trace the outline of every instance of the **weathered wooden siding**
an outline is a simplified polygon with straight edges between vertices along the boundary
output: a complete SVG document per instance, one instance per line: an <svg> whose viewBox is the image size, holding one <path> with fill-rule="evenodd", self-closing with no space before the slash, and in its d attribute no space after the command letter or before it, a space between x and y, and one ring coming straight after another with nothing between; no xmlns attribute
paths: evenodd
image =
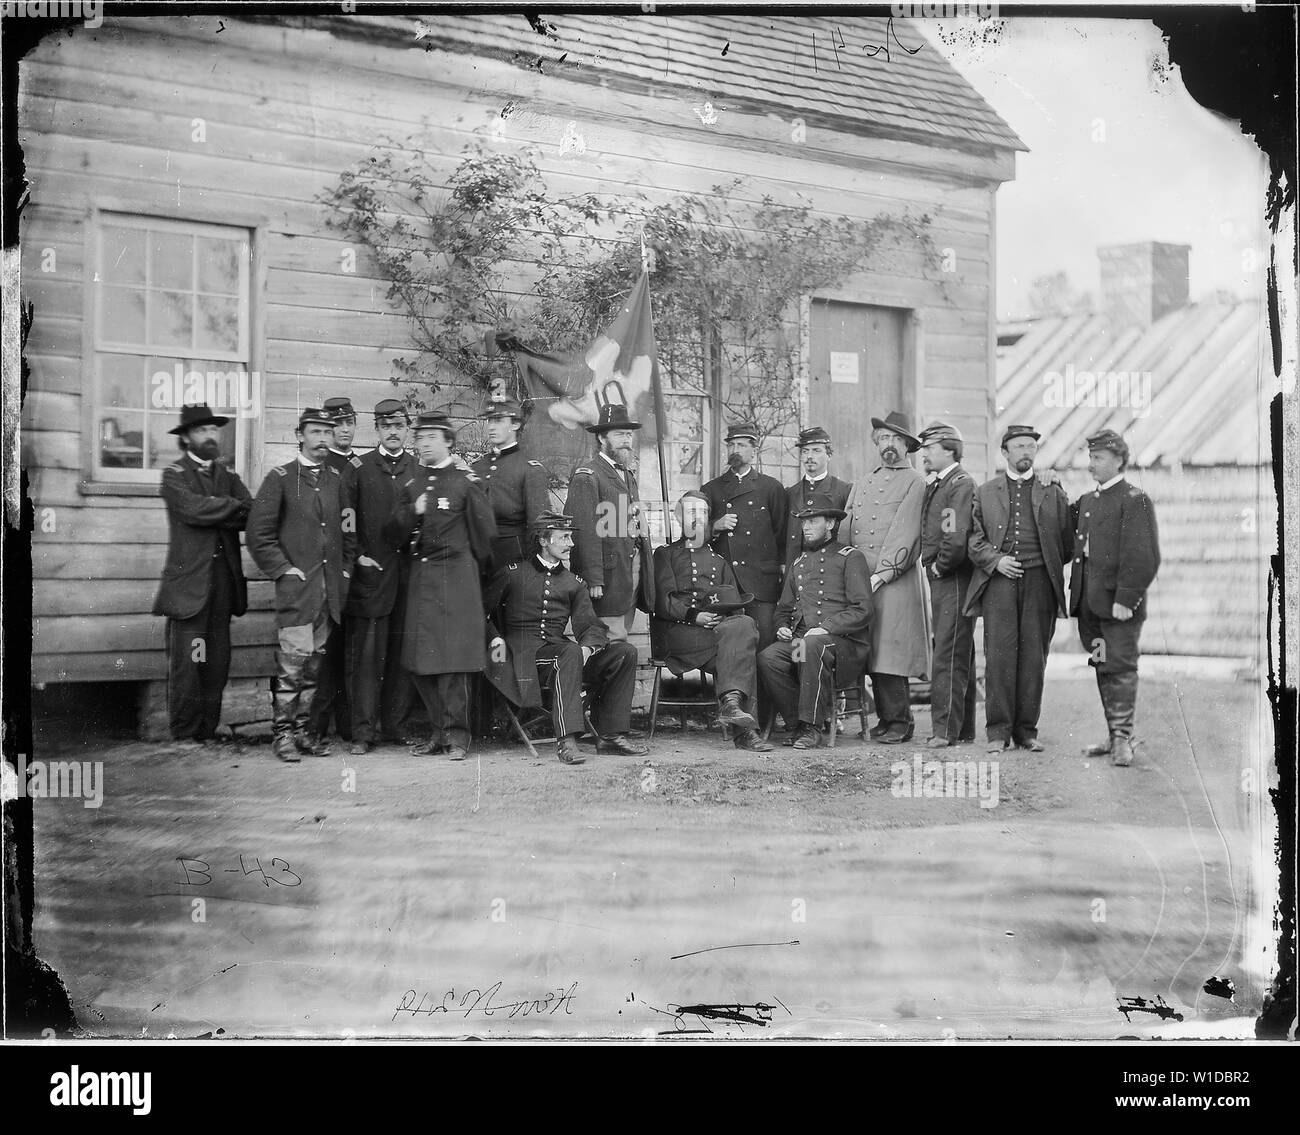
<svg viewBox="0 0 1300 1135"><path fill-rule="evenodd" d="M37 312L28 351L33 383L24 411L24 457L37 510L34 681L162 677L162 620L147 615L165 551L166 525L161 502L151 495L87 495L83 490L82 395L89 378L83 362L87 216L95 204L147 214L257 226L253 288L254 361L267 391L247 478L253 491L270 465L291 456L297 407L346 392L361 409L388 394L392 359L409 352L407 323L383 298L388 285L359 250L355 274L342 271L344 244L329 228L316 197L375 146L417 135L437 177L448 173L469 143L539 146L539 164L553 190L655 201L742 177L744 199L808 200L821 212L863 218L904 210L931 215L934 244L956 256L954 273L926 272L915 254L845 282L836 297L919 310L923 316L916 371L920 419L944 415L970 437L965 462L978 477L990 467L985 439L991 417L992 185L1010 175L1010 155L984 156L808 128L805 141L795 143L788 120L722 109L717 124L704 125L688 99L626 93L442 51L399 50L308 30L226 21L218 39L214 19L107 20L103 28L49 40L22 64L20 122L33 198L22 222L24 290ZM254 582L250 615L235 623L235 674L267 673L273 638L266 582ZM769 471L789 481L796 470L789 442L773 438ZM563 153L559 144L570 121L583 133L585 151ZM41 271L42 251L55 249L57 270ZM194 142L195 119L202 119L206 140ZM364 415L357 444L371 441ZM609 233L582 234L573 240L608 239ZM532 269L519 265L521 289Z"/></svg>

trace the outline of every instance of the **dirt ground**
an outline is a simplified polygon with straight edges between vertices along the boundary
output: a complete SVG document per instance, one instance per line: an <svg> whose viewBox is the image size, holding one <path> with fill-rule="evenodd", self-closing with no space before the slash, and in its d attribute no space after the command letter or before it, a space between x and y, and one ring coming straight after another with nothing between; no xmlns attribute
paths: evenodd
<svg viewBox="0 0 1300 1135"><path fill-rule="evenodd" d="M1273 750L1265 697L1258 683L1171 676L1144 680L1139 700L1139 760L1125 771L1079 754L1103 729L1094 682L1075 668L1049 679L1042 733L1048 753L1007 752L997 758L997 793L957 798L900 795L912 760L989 761L982 744L941 751L873 745L846 735L834 751L739 753L708 731L660 730L648 759L596 756L575 769L517 747L485 749L464 763L413 757L397 747L281 765L266 746L228 743L188 752L136 742L103 746L84 734L39 746L34 758L103 761L105 798L97 809L69 799L36 800L36 947L64 979L81 1024L90 1035L579 1036L681 1034L951 1038L1152 1036L1174 1021L1117 1011L1116 997L1160 998L1192 1025L1220 1031L1256 1013L1263 994L1270 866L1257 771ZM1233 979L1233 1001L1202 990L1211 976Z"/></svg>

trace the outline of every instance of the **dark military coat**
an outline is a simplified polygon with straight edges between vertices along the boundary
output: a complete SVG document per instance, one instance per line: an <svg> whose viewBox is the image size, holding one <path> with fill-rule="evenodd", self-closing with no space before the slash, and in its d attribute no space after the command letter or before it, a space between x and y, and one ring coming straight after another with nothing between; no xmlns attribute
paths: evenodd
<svg viewBox="0 0 1300 1135"><path fill-rule="evenodd" d="M239 532L244 529L253 498L236 473L214 460L210 478L200 473L197 463L187 454L162 471L161 495L167 506L169 537L167 557L152 612L175 619L192 618L209 602L212 566L217 557L223 557L235 582L231 613L239 617L247 610L246 585L241 562Z"/></svg>
<svg viewBox="0 0 1300 1135"><path fill-rule="evenodd" d="M1004 470L977 488L973 498L971 528L966 551L973 566L972 578L963 614L982 615L982 597L1001 557L1011 513L1008 479ZM1046 569L1056 598L1058 616L1065 616L1067 612L1064 578L1064 563L1070 556L1074 538L1074 528L1068 499L1059 484L1048 485L1036 474L1031 489L1030 506L1036 526Z"/></svg>
<svg viewBox="0 0 1300 1135"><path fill-rule="evenodd" d="M847 511L847 503L853 486L828 473L817 482L810 482L805 476L785 490L787 502L786 531L786 552L785 561L787 568L802 551L802 525L796 518L797 513L813 505L815 497L828 496L831 504L835 508ZM832 529L832 539L837 538L838 521Z"/></svg>
<svg viewBox="0 0 1300 1135"><path fill-rule="evenodd" d="M702 490L708 500L710 526L730 511L740 517L736 528L730 533L723 532L712 535L713 548L731 564L742 589L753 594L760 602L776 602L780 596L785 559L788 502L785 489L778 481L751 468L742 480L731 469L705 484Z"/></svg>
<svg viewBox="0 0 1300 1135"><path fill-rule="evenodd" d="M859 549L830 541L819 549L803 552L790 567L777 610L777 627L788 626L797 638L818 626L836 639L835 681L838 687L854 681L869 664L871 644L872 598L869 570L865 556Z"/></svg>
<svg viewBox="0 0 1300 1135"><path fill-rule="evenodd" d="M589 585L603 587L602 597L591 601L598 616L622 616L636 607L649 612L654 604L651 552L648 537L641 535L641 523L627 515L631 503L639 500L635 475L598 455L588 463L574 470L570 481L565 511L575 522L572 571ZM632 564L634 556L640 558L640 586L638 595L632 593Z"/></svg>
<svg viewBox="0 0 1300 1135"><path fill-rule="evenodd" d="M534 707L543 705L535 655L541 646L574 641L564 634L570 622L578 645L598 649L607 644L607 627L596 614L585 584L561 564L547 567L537 554L498 570L490 584L483 604L487 612L489 637L499 635L506 641L506 657L490 659L485 672L492 684L515 705Z"/></svg>
<svg viewBox="0 0 1300 1135"><path fill-rule="evenodd" d="M1085 493L1070 509L1076 523L1075 550L1070 582L1070 615L1078 614L1082 595L1084 550L1087 549L1087 600L1090 610L1104 618L1110 618L1113 605L1117 603L1131 609L1140 617L1145 615L1144 600L1161 564L1154 504L1142 490L1122 479L1106 489Z"/></svg>
<svg viewBox="0 0 1300 1135"><path fill-rule="evenodd" d="M268 577L275 580L277 628L312 625L325 607L334 623L342 620L356 547L355 526L343 523L346 491L338 469L323 462L314 478L297 458L273 468L263 481L248 517L247 542L251 557ZM306 575L305 581L284 573L295 566Z"/></svg>
<svg viewBox="0 0 1300 1135"><path fill-rule="evenodd" d="M357 564L354 569L346 610L347 615L364 618L382 618L393 611L403 579L409 571L409 556L405 549L386 538L384 530L395 509L400 485L411 479L420 466L415 457L404 450L393 460L377 448L360 457L355 470L355 496L358 558L364 555L377 562L380 568Z"/></svg>
<svg viewBox="0 0 1300 1135"><path fill-rule="evenodd" d="M684 537L654 551L654 563L656 606L650 625L652 652L656 658L672 659L684 672L707 664L713 657L718 648L717 631L693 624L694 613L711 603L711 596L722 587L740 588L731 565L708 545L694 550Z"/></svg>
<svg viewBox="0 0 1300 1135"><path fill-rule="evenodd" d="M968 557L967 547L971 529L975 486L974 480L960 464L953 464L941 479L927 482L922 513L921 540L921 565L930 579L970 573L972 569Z"/></svg>
<svg viewBox="0 0 1300 1135"><path fill-rule="evenodd" d="M465 471L450 463L437 468L421 466L398 489L396 506L384 529L384 537L394 544L408 548L412 556L401 661L406 670L420 675L482 671L485 660L480 572L489 561L495 528L486 495ZM425 514L418 515L413 506L422 493L427 494Z"/></svg>
<svg viewBox="0 0 1300 1135"><path fill-rule="evenodd" d="M493 567L500 567L523 558L528 554L528 526L541 512L550 509L547 472L540 462L526 458L516 443L498 452L490 452L474 462L471 468L479 480L491 504L498 533L493 552Z"/></svg>

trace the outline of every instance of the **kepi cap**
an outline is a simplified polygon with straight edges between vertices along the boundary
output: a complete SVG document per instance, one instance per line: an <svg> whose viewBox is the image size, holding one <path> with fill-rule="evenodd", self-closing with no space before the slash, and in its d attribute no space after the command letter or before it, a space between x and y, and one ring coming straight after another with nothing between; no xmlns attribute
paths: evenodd
<svg viewBox="0 0 1300 1135"><path fill-rule="evenodd" d="M301 430L305 424L317 424L333 428L335 421L334 414L324 409L308 407L301 410L297 428Z"/></svg>
<svg viewBox="0 0 1300 1135"><path fill-rule="evenodd" d="M1017 437L1027 436L1032 438L1036 441L1041 440L1041 434L1035 430L1032 426L1026 425L1009 425L1004 432L1001 443L1001 447L1005 448L1009 441Z"/></svg>
<svg viewBox="0 0 1300 1135"><path fill-rule="evenodd" d="M919 436L920 442L925 445L940 441L947 440L955 441L964 444L964 439L961 433L956 427L944 422L934 422L923 429Z"/></svg>
<svg viewBox="0 0 1300 1135"><path fill-rule="evenodd" d="M323 408L325 412L331 414L336 420L350 417L355 418L356 413L348 396L328 398L325 402Z"/></svg>
<svg viewBox="0 0 1300 1135"><path fill-rule="evenodd" d="M752 441L757 445L760 436L757 427L751 422L739 422L730 425L724 440L728 442L738 438L746 438Z"/></svg>
<svg viewBox="0 0 1300 1135"><path fill-rule="evenodd" d="M828 432L822 426L812 426L799 432L796 448L802 449L807 446L818 444L831 445L831 438Z"/></svg>

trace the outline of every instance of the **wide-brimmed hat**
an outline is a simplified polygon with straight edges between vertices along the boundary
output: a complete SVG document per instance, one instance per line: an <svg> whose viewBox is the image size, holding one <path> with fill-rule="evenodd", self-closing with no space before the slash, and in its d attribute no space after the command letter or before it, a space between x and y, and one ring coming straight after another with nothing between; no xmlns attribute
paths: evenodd
<svg viewBox="0 0 1300 1135"><path fill-rule="evenodd" d="M323 408L326 413L330 414L337 420L350 417L355 419L357 415L348 396L328 398L324 403Z"/></svg>
<svg viewBox="0 0 1300 1135"><path fill-rule="evenodd" d="M911 431L909 419L902 412L892 411L883 419L872 417L871 422L873 431L883 429L893 432L903 438L910 453L920 448L921 442Z"/></svg>
<svg viewBox="0 0 1300 1135"><path fill-rule="evenodd" d="M207 403L202 404L182 405L179 424L167 432L174 435L178 435L192 428L209 424L220 426L226 425L230 419L224 416L214 414Z"/></svg>
<svg viewBox="0 0 1300 1135"><path fill-rule="evenodd" d="M814 425L799 432L796 448L801 449L808 446L819 444L829 446L831 442L831 437L824 427Z"/></svg>
<svg viewBox="0 0 1300 1135"><path fill-rule="evenodd" d="M1000 446L1005 447L1009 441L1017 437L1027 436L1037 441L1041 439L1041 434L1029 425L1021 424L1017 425L1010 425L1005 429Z"/></svg>
<svg viewBox="0 0 1300 1135"><path fill-rule="evenodd" d="M547 510L539 513L529 526L530 533L540 533L548 531L575 531L577 527L575 520L569 515Z"/></svg>
<svg viewBox="0 0 1300 1135"><path fill-rule="evenodd" d="M750 593L742 591L733 585L725 584L705 591L701 590L690 590L674 592L673 597L701 611L724 614L740 610L754 602L754 596Z"/></svg>
<svg viewBox="0 0 1300 1135"><path fill-rule="evenodd" d="M729 426L724 441L728 442L738 438L746 438L752 441L757 445L760 436L757 427L751 422L738 422Z"/></svg>
<svg viewBox="0 0 1300 1135"><path fill-rule="evenodd" d="M600 416L597 424L585 426L587 432L597 434L612 430L638 430L642 428L640 423L629 419L626 405L621 404L607 403L600 407Z"/></svg>
<svg viewBox="0 0 1300 1135"><path fill-rule="evenodd" d="M847 514L845 510L835 507L828 494L820 493L812 496L808 505L801 511L795 514L796 519L801 520L818 516L825 516L835 519L841 520L846 518Z"/></svg>
<svg viewBox="0 0 1300 1135"><path fill-rule="evenodd" d="M309 407L301 410L297 428L301 430L306 424L317 424L333 428L336 419L332 413L322 408Z"/></svg>

